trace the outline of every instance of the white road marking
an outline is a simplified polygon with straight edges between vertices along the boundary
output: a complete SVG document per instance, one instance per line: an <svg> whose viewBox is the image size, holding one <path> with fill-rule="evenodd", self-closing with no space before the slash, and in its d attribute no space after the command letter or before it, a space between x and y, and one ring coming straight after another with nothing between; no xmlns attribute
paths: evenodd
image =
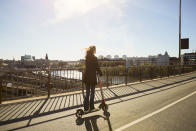
<svg viewBox="0 0 196 131"><path fill-rule="evenodd" d="M163 111L176 104L190 97L195 94L196 94L196 91L192 92L194 93L191 93L188 95L170 104L160 109L153 112L138 119L134 121L119 128L114 131L121 131L125 129L138 123L150 117L151 117L156 114L161 112L162 111Z"/></svg>

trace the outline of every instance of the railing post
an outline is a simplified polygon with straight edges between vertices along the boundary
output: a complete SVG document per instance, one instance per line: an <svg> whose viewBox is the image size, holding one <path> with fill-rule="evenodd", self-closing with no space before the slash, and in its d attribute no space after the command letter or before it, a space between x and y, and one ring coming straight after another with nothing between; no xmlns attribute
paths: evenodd
<svg viewBox="0 0 196 131"><path fill-rule="evenodd" d="M183 64L182 69L182 73L184 74L185 73L184 66Z"/></svg>
<svg viewBox="0 0 196 131"><path fill-rule="evenodd" d="M153 68L154 67L150 66L150 73L151 81L153 78Z"/></svg>
<svg viewBox="0 0 196 131"><path fill-rule="evenodd" d="M3 99L2 96L3 98L2 94L3 82L3 77L6 75L4 73L0 73L0 104L2 104Z"/></svg>
<svg viewBox="0 0 196 131"><path fill-rule="evenodd" d="M192 64L191 66L191 72L195 71L194 70L194 66Z"/></svg>
<svg viewBox="0 0 196 131"><path fill-rule="evenodd" d="M108 78L108 72L106 68L106 83L107 89L109 87Z"/></svg>
<svg viewBox="0 0 196 131"><path fill-rule="evenodd" d="M180 64L180 76L182 73L182 68Z"/></svg>
<svg viewBox="0 0 196 131"><path fill-rule="evenodd" d="M167 72L168 78L170 75L170 69L168 65L167 67Z"/></svg>
<svg viewBox="0 0 196 131"><path fill-rule="evenodd" d="M84 89L84 84L83 86L84 82L84 72L82 70L82 89Z"/></svg>
<svg viewBox="0 0 196 131"><path fill-rule="evenodd" d="M127 74L127 68L125 68L125 85L127 85L127 76L128 72Z"/></svg>
<svg viewBox="0 0 196 131"><path fill-rule="evenodd" d="M84 70L82 70L82 91L83 99L85 97L84 94Z"/></svg>
<svg viewBox="0 0 196 131"><path fill-rule="evenodd" d="M2 76L0 76L0 104L2 104Z"/></svg>
<svg viewBox="0 0 196 131"><path fill-rule="evenodd" d="M142 81L141 76L141 67L139 67L139 77L140 83Z"/></svg>
<svg viewBox="0 0 196 131"><path fill-rule="evenodd" d="M159 75L161 79L162 77L162 73L161 66L159 66Z"/></svg>
<svg viewBox="0 0 196 131"><path fill-rule="evenodd" d="M50 96L50 90L51 86L50 88L51 84L50 86L51 76L49 68L48 71L48 85L47 83L48 87L47 85L48 89L48 99Z"/></svg>
<svg viewBox="0 0 196 131"><path fill-rule="evenodd" d="M173 73L173 68L174 67L170 66L170 74L172 77Z"/></svg>

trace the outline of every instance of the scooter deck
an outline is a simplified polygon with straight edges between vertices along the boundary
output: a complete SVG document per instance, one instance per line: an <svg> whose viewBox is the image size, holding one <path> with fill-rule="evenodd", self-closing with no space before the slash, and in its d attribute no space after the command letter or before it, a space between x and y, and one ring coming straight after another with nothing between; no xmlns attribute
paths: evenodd
<svg viewBox="0 0 196 131"><path fill-rule="evenodd" d="M87 111L83 111L83 109L78 109L76 112L76 117L81 118L83 115L95 112L101 110L100 108L95 108L97 109Z"/></svg>
<svg viewBox="0 0 196 131"><path fill-rule="evenodd" d="M82 115L91 113L102 110L98 108L94 108L96 109L85 111L82 113L84 114Z"/></svg>

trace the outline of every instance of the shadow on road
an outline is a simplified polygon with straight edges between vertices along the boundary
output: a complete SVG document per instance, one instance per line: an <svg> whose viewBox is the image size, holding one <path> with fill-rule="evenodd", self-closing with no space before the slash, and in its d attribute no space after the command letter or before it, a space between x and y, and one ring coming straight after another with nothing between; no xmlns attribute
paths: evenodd
<svg viewBox="0 0 196 131"><path fill-rule="evenodd" d="M109 117L110 117L110 113L106 111L104 112L104 116L98 115L91 116L89 117L81 118L77 118L76 121L76 125L81 126L79 125L85 124L86 130L89 131L99 131L99 128L97 124L97 119L104 118L102 119L106 120L108 125L109 131L112 131L112 128L111 123Z"/></svg>
<svg viewBox="0 0 196 131"><path fill-rule="evenodd" d="M76 97L76 95L81 95L79 94L74 94L70 95L67 95L54 97L41 99L36 100L32 100L23 102L14 103L6 105L1 105L0 108L0 126L2 125L9 124L22 121L29 120L29 124L33 118L41 117L44 116L52 114L57 113L68 110L74 109L82 106L82 104L78 102L76 102L78 103L73 105L71 102L74 97ZM58 105L62 105L61 107Z"/></svg>
<svg viewBox="0 0 196 131"><path fill-rule="evenodd" d="M33 126L51 121L75 115L75 113L53 119L48 120L33 124L31 124L32 119L60 112L78 108L83 106L82 101L82 93L78 93L74 94L59 96L54 97L28 101L11 104L3 105L0 106L0 126L9 124L23 121L28 120L27 126L23 126L16 129L18 129L27 128L25 127ZM149 89L137 90L139 89L134 88L134 91L128 93L128 89L133 87L129 86L126 86L129 88L125 88L121 87L123 89L117 90L112 90L115 89L119 89L117 88L107 88L103 90L107 90L107 93L110 91L111 94L107 94L112 96L112 97L106 99L106 101L112 100L115 99L119 99L128 96L141 93L142 95L134 97L130 99L125 100L121 100L121 101L109 104L110 105L130 100L160 92L171 89L179 86L175 84L184 84L189 83L193 81L195 81L195 77L191 77L184 80L179 81L181 82L173 82L172 84L168 84L164 83L160 80L155 82L159 82L163 84L164 85L158 86L154 86L149 83L142 83L140 84L151 86ZM112 130L109 118L100 116L93 116L89 118L82 118L82 120L86 121L86 125L89 125L89 121L93 124L94 122L96 129L96 120L101 117L107 120L108 122L109 129ZM102 101L101 100L98 100L94 103L98 103ZM152 91L155 90L154 92L149 92L147 91ZM169 88L165 88L163 87L168 87L169 85ZM124 94L121 92L125 92ZM159 89L161 90L156 90Z"/></svg>

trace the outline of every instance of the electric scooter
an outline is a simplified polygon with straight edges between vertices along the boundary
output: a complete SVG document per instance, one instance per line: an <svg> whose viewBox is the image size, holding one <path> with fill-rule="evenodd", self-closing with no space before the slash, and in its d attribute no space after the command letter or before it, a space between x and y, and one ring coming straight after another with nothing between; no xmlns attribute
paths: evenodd
<svg viewBox="0 0 196 131"><path fill-rule="evenodd" d="M101 110L102 109L105 113L108 109L108 105L106 103L103 92L102 86L102 82L103 81L99 80L99 78L98 78L100 90L101 92L102 99L101 104L98 106L99 107L93 110L85 111L83 109L79 109L75 112L77 113L75 114L77 118L81 118L83 115L87 114Z"/></svg>

